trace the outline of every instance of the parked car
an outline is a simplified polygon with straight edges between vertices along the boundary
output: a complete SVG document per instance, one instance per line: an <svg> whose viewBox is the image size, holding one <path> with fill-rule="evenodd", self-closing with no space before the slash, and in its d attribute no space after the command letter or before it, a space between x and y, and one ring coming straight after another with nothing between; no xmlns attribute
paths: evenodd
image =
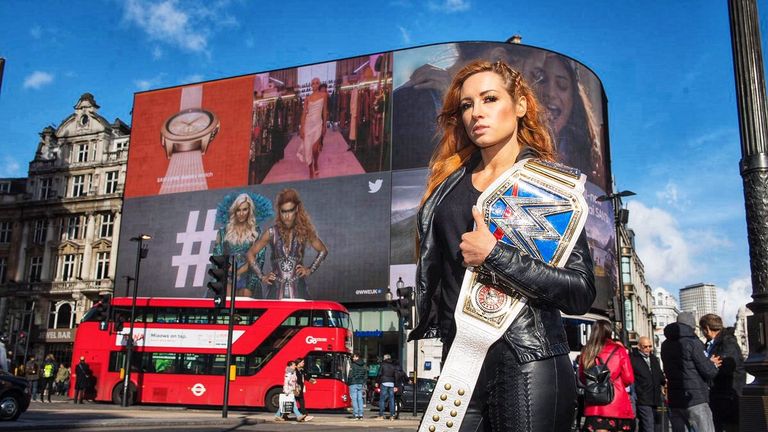
<svg viewBox="0 0 768 432"><path fill-rule="evenodd" d="M417 381L416 407L418 412L424 412L428 405L433 391L436 385L437 380L426 378L418 378ZM405 412L413 412L413 383L410 381L402 387L399 387L395 395L395 403L396 413ZM379 407L380 391L378 385L374 390L371 406L372 410L378 411ZM388 407L385 407L385 414L388 414Z"/></svg>
<svg viewBox="0 0 768 432"><path fill-rule="evenodd" d="M14 376L4 371L0 370L0 420L16 420L21 414L27 410L30 404L31 396L28 385L28 381L24 378Z"/></svg>

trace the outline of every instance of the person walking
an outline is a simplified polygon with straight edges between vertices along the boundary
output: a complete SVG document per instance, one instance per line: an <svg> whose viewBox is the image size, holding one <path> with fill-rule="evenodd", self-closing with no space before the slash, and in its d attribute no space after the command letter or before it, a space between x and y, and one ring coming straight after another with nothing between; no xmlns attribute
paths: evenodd
<svg viewBox="0 0 768 432"><path fill-rule="evenodd" d="M634 382L634 374L627 351L622 344L612 339L612 331L611 322L604 320L598 320L593 324L590 336L587 343L581 351L578 375L581 382L585 382L585 376L584 371L599 363L607 366L610 371L610 379L613 386L613 400L605 405L592 405L585 399L584 406L584 412L585 420L582 431L634 431L635 417L626 388Z"/></svg>
<svg viewBox="0 0 768 432"><path fill-rule="evenodd" d="M51 402L51 396L54 390L54 382L56 374L56 362L52 353L49 353L45 358L41 369L42 371L42 383L43 383L41 391L41 402L45 402L46 397L49 403Z"/></svg>
<svg viewBox="0 0 768 432"><path fill-rule="evenodd" d="M681 312L677 318L677 322L668 324L664 329L664 334L666 338L661 347L661 355L664 373L668 384L668 402L670 409L670 420L673 432L685 432L692 427L697 432L714 432L714 427L712 414L709 404L709 387L708 382L716 376L721 362L719 356L706 357L704 345L694 333L695 321L692 312Z"/></svg>
<svg viewBox="0 0 768 432"><path fill-rule="evenodd" d="M287 396L294 395L293 412L299 422L312 420L313 416L302 415L298 409L298 405L295 401L296 388L297 382L296 365L295 361L289 361L287 364L284 377L283 390L283 394ZM281 402L275 415L275 421L285 421L287 413L284 413L282 404Z"/></svg>
<svg viewBox="0 0 768 432"><path fill-rule="evenodd" d="M353 411L353 418L356 420L363 420L363 387L366 381L368 374L368 370L358 353L353 353L350 374L348 380L349 390Z"/></svg>
<svg viewBox="0 0 768 432"><path fill-rule="evenodd" d="M636 408L639 432L654 432L655 414L658 407L663 405L662 388L666 382L658 359L653 353L653 345L650 338L643 336L638 339L638 346L630 353L630 359L635 378Z"/></svg>
<svg viewBox="0 0 768 432"><path fill-rule="evenodd" d="M714 379L710 391L710 400L709 405L712 412L714 427L717 432L726 431L739 431L739 402L746 379L741 350L734 335L734 327L724 328L721 317L715 314L706 314L699 319L700 328L707 340L706 351L708 358L719 357L722 362L717 374Z"/></svg>
<svg viewBox="0 0 768 432"><path fill-rule="evenodd" d="M33 401L37 400L39 388L39 366L34 356L30 356L29 359L25 365L25 374L30 386L31 395Z"/></svg>
<svg viewBox="0 0 768 432"><path fill-rule="evenodd" d="M78 364L75 368L75 383L74 404L82 404L87 390L88 390L92 374L90 367L86 362L84 356L81 356Z"/></svg>
<svg viewBox="0 0 768 432"><path fill-rule="evenodd" d="M390 418L389 416L390 421L394 421L396 415L395 408L395 399L394 395L396 376L396 369L389 354L385 354L379 371L380 398L379 403L379 415L377 419L384 419L384 408L386 403L389 403Z"/></svg>
<svg viewBox="0 0 768 432"><path fill-rule="evenodd" d="M305 405L306 383L308 381L313 384L315 384L316 380L310 376L305 368L305 361L303 358L299 358L295 360L296 368L296 374L297 380L296 384L295 399L299 406L299 411L305 416L309 415Z"/></svg>

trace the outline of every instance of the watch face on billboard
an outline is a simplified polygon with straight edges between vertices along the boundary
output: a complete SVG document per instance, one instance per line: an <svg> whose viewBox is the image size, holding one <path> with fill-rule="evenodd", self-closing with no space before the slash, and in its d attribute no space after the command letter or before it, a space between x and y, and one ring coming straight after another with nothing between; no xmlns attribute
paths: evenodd
<svg viewBox="0 0 768 432"><path fill-rule="evenodd" d="M567 57L545 50L516 44L467 42L443 44L361 56L136 94L116 278L134 274L136 254L129 239L139 233L151 234L149 256L141 262L140 295L192 297L207 297L211 254L235 254L236 277L228 289L241 296L276 299L306 298L352 302L382 301L396 296L396 286L414 286L416 265L416 217L425 189L429 161L440 138L436 120L454 73L473 60L505 61L520 72L535 93L552 136L559 160L584 172L589 177L585 195L591 210L586 229L595 264L599 308L617 282L611 202L596 202L610 186L605 99L601 83L591 70Z"/></svg>

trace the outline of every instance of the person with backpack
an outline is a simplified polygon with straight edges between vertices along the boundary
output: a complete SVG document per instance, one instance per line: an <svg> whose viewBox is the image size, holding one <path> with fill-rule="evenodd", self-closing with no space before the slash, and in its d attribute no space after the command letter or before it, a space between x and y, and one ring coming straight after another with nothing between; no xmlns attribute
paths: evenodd
<svg viewBox="0 0 768 432"><path fill-rule="evenodd" d="M45 402L45 398L47 397L49 403L51 403L51 395L54 391L54 386L53 386L56 375L56 362L52 353L49 353L46 357L41 368L42 372L41 402Z"/></svg>
<svg viewBox="0 0 768 432"><path fill-rule="evenodd" d="M635 417L629 395L625 388L634 382L634 375L629 356L624 346L620 343L612 339L612 330L611 323L605 320L598 320L593 324L590 337L587 343L581 351L578 375L580 384L584 391L584 412L585 420L582 431L633 431L635 426Z"/></svg>

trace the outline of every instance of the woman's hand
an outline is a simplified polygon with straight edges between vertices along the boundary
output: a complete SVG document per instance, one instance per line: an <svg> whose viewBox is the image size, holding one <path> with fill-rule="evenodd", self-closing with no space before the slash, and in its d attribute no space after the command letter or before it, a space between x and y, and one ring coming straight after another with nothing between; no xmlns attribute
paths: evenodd
<svg viewBox="0 0 768 432"><path fill-rule="evenodd" d="M275 281L276 277L275 273L274 272L270 272L269 274L264 275L261 279L262 282L266 284L271 284Z"/></svg>
<svg viewBox="0 0 768 432"><path fill-rule="evenodd" d="M462 235L461 242L459 246L463 257L465 266L480 266L496 245L497 240L490 231L477 207L473 205L472 212L476 225L474 231L468 232Z"/></svg>
<svg viewBox="0 0 768 432"><path fill-rule="evenodd" d="M296 272L298 277L303 278L311 274L311 271L307 268L302 265L297 265Z"/></svg>

